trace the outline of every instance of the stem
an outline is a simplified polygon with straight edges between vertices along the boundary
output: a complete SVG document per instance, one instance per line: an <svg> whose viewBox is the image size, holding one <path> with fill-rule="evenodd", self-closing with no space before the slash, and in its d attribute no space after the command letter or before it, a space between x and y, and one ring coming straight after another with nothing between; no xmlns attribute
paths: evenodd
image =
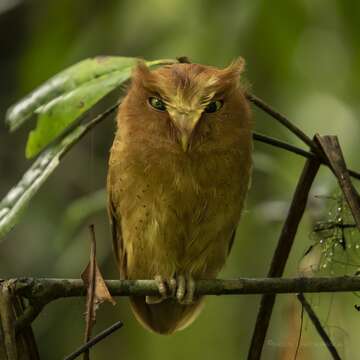
<svg viewBox="0 0 360 360"><path fill-rule="evenodd" d="M308 315L314 326L327 347L332 356L333 360L341 360L341 359L336 349L331 340L327 334L316 314L302 293L301 293L297 295L298 300L300 301L304 309Z"/></svg>
<svg viewBox="0 0 360 360"><path fill-rule="evenodd" d="M308 159L305 165L294 194L289 211L281 232L276 249L273 256L270 268L268 273L268 277L281 277L291 250L300 221L304 212L309 192L312 184L319 169L320 163L317 159ZM260 359L261 354L267 331L270 321L275 301L276 294L267 294L262 297L258 314L248 355L248 360L256 360Z"/></svg>

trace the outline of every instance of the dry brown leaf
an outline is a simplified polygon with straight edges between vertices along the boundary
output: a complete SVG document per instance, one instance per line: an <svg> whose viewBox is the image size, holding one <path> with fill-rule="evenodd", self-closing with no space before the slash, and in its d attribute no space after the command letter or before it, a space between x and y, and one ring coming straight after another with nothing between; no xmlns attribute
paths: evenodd
<svg viewBox="0 0 360 360"><path fill-rule="evenodd" d="M96 311L101 303L108 301L114 305L115 303L108 290L99 268L96 259L96 240L95 236L94 225L90 225L91 240L90 259L89 263L81 274L81 277L87 289L86 306L86 313L85 311L86 323L84 341L86 343L90 340L91 336L92 328L96 320ZM84 354L83 360L89 360L89 349Z"/></svg>
<svg viewBox="0 0 360 360"><path fill-rule="evenodd" d="M114 305L116 304L109 291L96 261L95 259L95 281L94 298L94 302L97 306L106 301L107 301ZM92 278L90 270L90 261L89 263L81 275L81 277L84 282L86 287L89 288L90 282L89 280Z"/></svg>

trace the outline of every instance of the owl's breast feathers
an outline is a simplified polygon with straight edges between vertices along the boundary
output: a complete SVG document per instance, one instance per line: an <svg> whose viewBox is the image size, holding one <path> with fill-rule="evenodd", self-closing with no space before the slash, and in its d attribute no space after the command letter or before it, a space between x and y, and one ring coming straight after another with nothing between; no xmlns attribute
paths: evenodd
<svg viewBox="0 0 360 360"><path fill-rule="evenodd" d="M196 278L214 278L222 267L228 254L230 243L238 222L250 181L251 163L251 137L245 128L238 144L225 151L210 151L187 153L179 151L168 151L144 142L125 142L120 138L114 142L110 157L108 183L111 211L115 222L114 226L117 233L115 246L123 275L128 278L151 278L158 274L171 278L175 273L184 272L192 274Z"/></svg>

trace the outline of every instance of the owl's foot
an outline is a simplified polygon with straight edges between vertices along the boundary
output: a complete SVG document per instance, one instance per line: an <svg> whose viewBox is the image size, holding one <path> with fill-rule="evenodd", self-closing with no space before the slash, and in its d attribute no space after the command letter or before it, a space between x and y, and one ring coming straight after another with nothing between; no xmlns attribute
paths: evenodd
<svg viewBox="0 0 360 360"><path fill-rule="evenodd" d="M147 304L157 304L169 298L173 298L175 296L176 290L176 280L173 278L167 281L162 278L162 276L158 275L153 279L156 281L158 287L159 293L159 295L153 296L146 296L145 300Z"/></svg>
<svg viewBox="0 0 360 360"><path fill-rule="evenodd" d="M191 275L186 276L182 275L178 275L176 281L176 298L180 304L184 305L188 305L194 303L195 282Z"/></svg>
<svg viewBox="0 0 360 360"><path fill-rule="evenodd" d="M188 305L194 303L195 282L191 275L179 275L175 277L168 280L164 280L161 275L157 275L154 279L158 285L159 295L153 296L146 296L146 304L156 304L160 303L165 300L171 298L176 299L180 304L184 305Z"/></svg>

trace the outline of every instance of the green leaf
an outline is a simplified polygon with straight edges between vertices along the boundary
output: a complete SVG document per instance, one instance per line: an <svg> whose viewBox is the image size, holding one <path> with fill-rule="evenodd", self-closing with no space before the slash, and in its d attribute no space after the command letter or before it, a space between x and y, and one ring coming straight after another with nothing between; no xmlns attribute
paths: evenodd
<svg viewBox="0 0 360 360"><path fill-rule="evenodd" d="M73 90L79 86L93 79L115 70L118 69L121 64L131 66L134 60L133 58L109 57L97 57L90 59L86 59L64 70L50 79L11 107L9 109L6 115L6 122L12 132L16 129L35 112L35 110L55 98Z"/></svg>
<svg viewBox="0 0 360 360"><path fill-rule="evenodd" d="M25 154L27 158L31 158L36 155L47 145L53 140L76 119L83 113L89 109L108 93L124 81L128 79L129 75L122 72L113 72L110 74L104 75L100 78L90 81L67 93L54 99L36 110L36 114L38 115L36 128L30 132L26 146Z"/></svg>
<svg viewBox="0 0 360 360"><path fill-rule="evenodd" d="M15 187L14 186L0 203L0 239L4 237L15 225L32 198L36 194L43 184L59 165L62 156L84 135L94 126L117 108L118 104L112 107L89 122L85 124L81 124L73 130L57 143L53 145L46 150L38 157L34 163Z"/></svg>
<svg viewBox="0 0 360 360"><path fill-rule="evenodd" d="M91 59L87 59L65 70L52 78L8 110L6 117L6 121L12 131L16 129L34 114L37 114L37 124L35 129L30 133L26 147L26 157L31 158L35 156L60 134L81 115L95 105L99 100L129 79L133 66L137 63L137 58L115 57L98 57ZM176 62L173 60L159 60L146 63L151 67Z"/></svg>

